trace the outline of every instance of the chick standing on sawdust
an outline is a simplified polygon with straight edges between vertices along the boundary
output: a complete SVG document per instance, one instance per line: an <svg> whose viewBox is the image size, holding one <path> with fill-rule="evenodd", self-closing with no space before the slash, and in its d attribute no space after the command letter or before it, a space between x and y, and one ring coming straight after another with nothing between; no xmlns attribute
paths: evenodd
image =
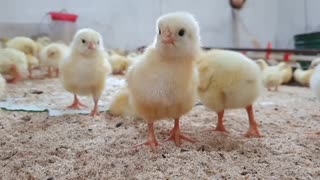
<svg viewBox="0 0 320 180"><path fill-rule="evenodd" d="M13 48L23 52L26 55L28 63L29 78L32 78L32 69L35 67L39 66L39 60L36 58L38 54L38 48L37 43L30 38L26 37L21 37L19 36L9 40L6 44L7 47L9 48Z"/></svg>
<svg viewBox="0 0 320 180"><path fill-rule="evenodd" d="M198 62L200 84L198 90L200 99L205 106L218 113L218 122L215 131L227 132L224 126L223 122L224 110L227 109L246 108L248 114L250 126L245 136L250 137L259 137L261 136L255 119L252 105L259 95L263 87L262 83L261 72L257 64L242 54L236 52L221 50L211 50L202 54Z"/></svg>
<svg viewBox="0 0 320 180"><path fill-rule="evenodd" d="M52 70L54 70L57 78L59 75L59 65L61 61L65 58L69 51L69 47L64 44L60 43L51 43L42 50L40 54L41 63L42 65L47 67L48 69L48 76L51 77L52 77Z"/></svg>
<svg viewBox="0 0 320 180"><path fill-rule="evenodd" d="M107 75L111 73L111 67L107 60L105 60L104 49L101 35L97 32L91 29L80 29L75 35L73 40L71 44L71 49L67 57L62 62L60 67L61 73L61 80L63 85L66 90L74 94L74 102L69 108L78 109L82 106L87 107L81 103L76 95L92 95L94 102L94 107L91 113L92 116L95 116L99 114L98 107L98 103L99 99L102 94L105 87L106 79Z"/></svg>
<svg viewBox="0 0 320 180"><path fill-rule="evenodd" d="M148 124L148 138L147 142L136 146L149 145L154 151L159 144L154 133L154 122L161 119L170 118L174 119L175 123L168 140L173 140L178 147L183 139L194 143L194 140L185 136L180 132L179 121L181 116L187 113L192 109L197 97L196 89L198 82L197 70L195 65L195 61L200 52L200 47L199 26L195 19L191 14L182 12L178 12L165 15L157 19L157 33L155 37L154 42L151 46L147 48L141 59L135 62L130 69L127 75L128 88L129 92L129 99L138 115L144 119Z"/></svg>

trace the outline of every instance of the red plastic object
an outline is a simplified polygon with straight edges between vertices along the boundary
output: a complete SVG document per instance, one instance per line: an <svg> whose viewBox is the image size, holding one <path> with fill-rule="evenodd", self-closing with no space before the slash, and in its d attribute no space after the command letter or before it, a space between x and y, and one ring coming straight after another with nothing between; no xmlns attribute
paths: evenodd
<svg viewBox="0 0 320 180"><path fill-rule="evenodd" d="M78 15L74 14L67 13L57 12L50 12L51 19L55 21L62 21L75 22L77 21Z"/></svg>
<svg viewBox="0 0 320 180"><path fill-rule="evenodd" d="M267 51L266 54L266 60L269 60L271 55L271 51ZM272 45L269 41L268 44L267 49L270 50L272 49Z"/></svg>
<svg viewBox="0 0 320 180"><path fill-rule="evenodd" d="M292 54L290 53L285 53L284 56L284 60L285 62L289 62L291 59Z"/></svg>

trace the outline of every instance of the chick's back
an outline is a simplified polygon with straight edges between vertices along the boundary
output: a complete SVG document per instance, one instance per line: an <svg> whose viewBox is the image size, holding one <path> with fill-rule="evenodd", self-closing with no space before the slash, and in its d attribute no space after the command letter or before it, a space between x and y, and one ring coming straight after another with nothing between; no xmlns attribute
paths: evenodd
<svg viewBox="0 0 320 180"><path fill-rule="evenodd" d="M218 111L225 109L240 108L247 106L253 103L259 95L262 88L262 81L261 72L257 64L243 55L235 52L222 50L213 50L203 53L198 63L200 78L199 94L202 101L210 107Z"/></svg>

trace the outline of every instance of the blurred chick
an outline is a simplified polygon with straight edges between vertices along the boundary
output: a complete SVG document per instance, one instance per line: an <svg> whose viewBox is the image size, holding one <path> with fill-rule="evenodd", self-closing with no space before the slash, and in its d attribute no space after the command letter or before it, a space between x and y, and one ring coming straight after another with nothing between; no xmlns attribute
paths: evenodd
<svg viewBox="0 0 320 180"><path fill-rule="evenodd" d="M42 65L48 68L48 76L51 77L52 77L52 70L54 70L57 78L59 75L59 65L62 60L67 56L69 51L69 47L64 44L60 43L52 43L50 44L44 48L40 54L40 57Z"/></svg>
<svg viewBox="0 0 320 180"><path fill-rule="evenodd" d="M116 75L124 75L128 69L129 67L132 63L131 59L128 58L124 56L116 54L114 54L110 56L109 61L112 67L112 73Z"/></svg>
<svg viewBox="0 0 320 180"><path fill-rule="evenodd" d="M50 44L51 43L51 39L49 37L45 36L41 37L39 37L36 39L36 43L37 43L44 47Z"/></svg>
<svg viewBox="0 0 320 180"><path fill-rule="evenodd" d="M302 65L298 64L298 68L294 71L294 80L300 84L300 85L305 86L309 86L311 77L314 72L315 72L315 68L316 66L320 61L320 59L317 59L313 61L310 66L308 70L303 70L302 71L301 66Z"/></svg>
<svg viewBox="0 0 320 180"><path fill-rule="evenodd" d="M284 62L282 62L277 65L281 70L281 72L283 79L283 83L288 83L290 82L292 78L293 72L291 65Z"/></svg>
<svg viewBox="0 0 320 180"><path fill-rule="evenodd" d="M195 19L191 14L182 12L170 13L160 17L157 21L157 32L153 44L147 48L142 57L131 66L127 75L127 79L129 94L129 101L133 106L135 112L147 122L149 131L147 142L136 146L149 145L154 152L158 143L154 131L154 122L166 118L174 119L175 123L168 140L173 140L178 147L183 139L192 142L195 141L185 136L180 132L179 121L180 117L190 111L195 103L197 96L196 88L198 83L197 68L196 70L195 61L199 54L200 50L200 43L199 26Z"/></svg>
<svg viewBox="0 0 320 180"><path fill-rule="evenodd" d="M111 103L109 109L109 113L116 116L121 116L125 117L127 116L132 117L136 117L138 116L134 111L132 107L129 102L129 92L127 87L124 87L118 91L116 95L115 95L111 101Z"/></svg>
<svg viewBox="0 0 320 180"><path fill-rule="evenodd" d="M0 73L0 96L1 98L4 94L4 92L6 88L6 81Z"/></svg>
<svg viewBox="0 0 320 180"><path fill-rule="evenodd" d="M5 75L8 82L13 83L23 80L24 77L27 71L28 65L27 59L26 55L22 52L18 50L11 48L7 48L3 49L0 49L0 74Z"/></svg>
<svg viewBox="0 0 320 180"><path fill-rule="evenodd" d="M78 31L75 35L71 44L71 49L69 53L66 58L62 62L60 67L61 73L61 80L64 88L68 91L74 94L74 103L68 108L80 109L81 106L87 107L85 105L81 104L76 95L92 95L94 102L94 107L91 113L92 116L95 116L99 114L98 107L98 103L99 99L103 92L105 87L106 79L107 75L111 73L111 67L109 63L105 59L103 43L101 35L97 32L91 29L86 28Z"/></svg>
<svg viewBox="0 0 320 180"><path fill-rule="evenodd" d="M9 48L13 48L21 51L25 53L27 56L28 63L29 77L32 78L32 69L37 66L39 65L39 60L37 59L38 47L36 43L31 38L25 37L20 37L20 36L9 40L6 44L7 47Z"/></svg>
<svg viewBox="0 0 320 180"><path fill-rule="evenodd" d="M256 121L254 117L253 104L260 94L263 88L261 73L257 64L253 61L240 53L223 50L212 50L202 54L201 58L199 59L198 64L200 83L198 90L200 99L203 104L218 114L218 121L215 131L227 132L224 126L223 122L224 110L227 109L246 108L249 119L249 129L245 135L247 137L261 137Z"/></svg>
<svg viewBox="0 0 320 180"><path fill-rule="evenodd" d="M281 71L280 67L276 65L274 66L270 66L262 59L260 59L255 62L259 65L259 66L262 72L262 77L264 86L270 91L272 87L274 87L276 92L278 90L278 86L280 86L283 82L283 78L284 80L283 74Z"/></svg>
<svg viewBox="0 0 320 180"><path fill-rule="evenodd" d="M317 59L313 61L310 66L311 69L315 69L315 70L311 77L310 82L310 87L314 95L317 97L318 101L320 101L320 64L319 66L320 62L320 59ZM313 133L307 133L309 134L313 134L320 135L320 130L319 132Z"/></svg>

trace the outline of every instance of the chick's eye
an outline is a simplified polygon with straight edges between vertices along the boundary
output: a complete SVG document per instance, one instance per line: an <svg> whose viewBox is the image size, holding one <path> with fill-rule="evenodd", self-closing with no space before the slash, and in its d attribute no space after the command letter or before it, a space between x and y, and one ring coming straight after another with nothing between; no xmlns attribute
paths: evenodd
<svg viewBox="0 0 320 180"><path fill-rule="evenodd" d="M185 32L185 31L186 30L182 29L178 32L179 36L184 36Z"/></svg>
<svg viewBox="0 0 320 180"><path fill-rule="evenodd" d="M159 27L159 32L158 32L160 36L161 34L161 29Z"/></svg>
<svg viewBox="0 0 320 180"><path fill-rule="evenodd" d="M99 39L97 42L98 46L100 42L99 43Z"/></svg>
<svg viewBox="0 0 320 180"><path fill-rule="evenodd" d="M83 39L82 38L82 43L86 43L87 42Z"/></svg>

